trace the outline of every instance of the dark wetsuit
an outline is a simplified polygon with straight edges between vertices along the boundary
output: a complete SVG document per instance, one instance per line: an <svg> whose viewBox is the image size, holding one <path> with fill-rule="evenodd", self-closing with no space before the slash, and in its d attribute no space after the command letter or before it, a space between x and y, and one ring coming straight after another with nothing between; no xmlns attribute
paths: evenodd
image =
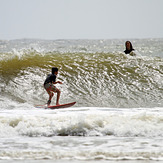
<svg viewBox="0 0 163 163"><path fill-rule="evenodd" d="M124 52L126 53L124 54L129 54L135 49L127 50L127 48Z"/></svg>
<svg viewBox="0 0 163 163"><path fill-rule="evenodd" d="M48 83L52 83L51 84L56 81L56 75L54 74L49 74L46 79L44 83L44 85Z"/></svg>
<svg viewBox="0 0 163 163"><path fill-rule="evenodd" d="M53 84L53 82L56 82L56 75L54 74L49 74L46 79L44 83L44 87L48 92L51 91L56 92L57 90L57 89Z"/></svg>

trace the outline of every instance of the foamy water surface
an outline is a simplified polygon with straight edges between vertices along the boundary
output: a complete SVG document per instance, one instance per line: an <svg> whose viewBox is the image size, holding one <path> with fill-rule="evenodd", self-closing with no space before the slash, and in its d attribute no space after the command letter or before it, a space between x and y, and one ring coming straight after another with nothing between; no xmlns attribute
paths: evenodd
<svg viewBox="0 0 163 163"><path fill-rule="evenodd" d="M139 53L136 57L128 56L123 53L125 40L22 40L0 41L0 147L0 162L36 162L72 162L76 163L81 162L115 162L119 161L124 163L133 162L131 163L162 162L163 160L163 66L163 39L136 39L131 40L135 49ZM73 107L69 108L55 110L36 108L33 106L46 104L48 96L42 85L46 77L54 66L59 68L58 80L64 83L56 86L61 90L61 96L60 103L77 102ZM55 104L55 95L51 104Z"/></svg>

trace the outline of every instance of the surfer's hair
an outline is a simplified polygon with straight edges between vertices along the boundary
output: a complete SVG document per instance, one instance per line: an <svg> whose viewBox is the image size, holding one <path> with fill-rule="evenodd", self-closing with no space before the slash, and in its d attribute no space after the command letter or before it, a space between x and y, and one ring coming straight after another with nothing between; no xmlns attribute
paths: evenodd
<svg viewBox="0 0 163 163"><path fill-rule="evenodd" d="M126 50L128 50L127 47L127 43L131 44L130 45L130 50L134 50L134 49L131 42L129 41L127 41L125 42Z"/></svg>
<svg viewBox="0 0 163 163"><path fill-rule="evenodd" d="M54 74L54 72L58 72L58 68L54 67L52 69L52 74Z"/></svg>

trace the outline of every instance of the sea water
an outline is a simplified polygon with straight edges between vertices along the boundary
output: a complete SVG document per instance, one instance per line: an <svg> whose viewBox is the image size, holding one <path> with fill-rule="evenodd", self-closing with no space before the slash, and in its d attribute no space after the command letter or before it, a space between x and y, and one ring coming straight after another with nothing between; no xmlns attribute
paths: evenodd
<svg viewBox="0 0 163 163"><path fill-rule="evenodd" d="M138 56L129 56L123 53L125 40L32 40L24 39L20 40L0 41L0 142L0 162L50 162L99 162L150 162L163 162L163 39L135 39L131 40ZM47 102L48 96L43 87L43 83L46 77L51 71L51 67L59 67L59 73L57 79L64 83L61 85L56 85L61 91L60 103L77 102L73 107L69 108L55 110L36 108L33 105L42 105ZM56 96L54 94L52 104L55 104Z"/></svg>

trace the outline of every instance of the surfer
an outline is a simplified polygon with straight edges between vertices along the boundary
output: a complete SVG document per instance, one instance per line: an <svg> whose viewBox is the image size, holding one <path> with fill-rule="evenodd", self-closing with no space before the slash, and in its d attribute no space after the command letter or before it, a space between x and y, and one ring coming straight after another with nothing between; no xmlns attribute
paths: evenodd
<svg viewBox="0 0 163 163"><path fill-rule="evenodd" d="M130 41L126 41L125 44L126 50L124 51L126 55L127 54L128 54L132 56L133 56L137 55L133 52L135 49L133 49L132 43Z"/></svg>
<svg viewBox="0 0 163 163"><path fill-rule="evenodd" d="M62 84L62 82L58 81L56 81L56 79L58 72L58 68L54 67L52 69L52 74L49 74L46 79L44 83L44 87L49 95L49 99L47 103L48 107L50 105L52 97L54 96L54 93L57 93L56 105L59 105L60 94L61 92L59 89L54 86L54 84L58 84L56 83Z"/></svg>

